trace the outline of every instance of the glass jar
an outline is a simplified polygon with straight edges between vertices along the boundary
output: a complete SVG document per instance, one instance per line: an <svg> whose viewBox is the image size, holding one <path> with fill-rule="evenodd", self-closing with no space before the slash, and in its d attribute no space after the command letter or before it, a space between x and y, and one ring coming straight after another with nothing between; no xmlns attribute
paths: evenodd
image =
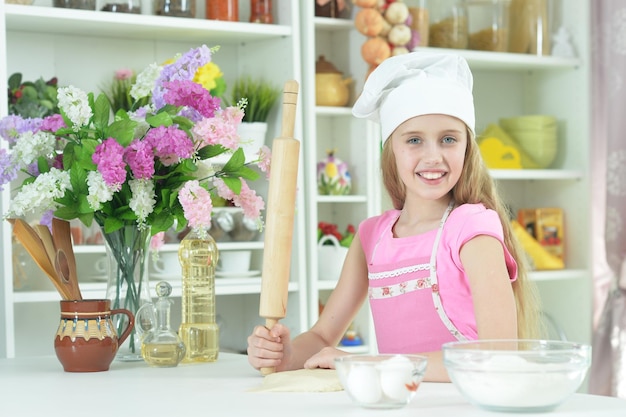
<svg viewBox="0 0 626 417"><path fill-rule="evenodd" d="M429 38L429 14L427 4L427 0L404 0L408 8L410 16L410 28L417 33L419 37L419 41L416 46L428 46Z"/></svg>
<svg viewBox="0 0 626 417"><path fill-rule="evenodd" d="M272 0L250 0L250 22L257 23L264 23L269 24L273 23L272 8Z"/></svg>
<svg viewBox="0 0 626 417"><path fill-rule="evenodd" d="M442 48L465 49L468 43L468 25L466 4L464 0L429 0L428 5L430 18L429 33L429 46Z"/></svg>
<svg viewBox="0 0 626 417"><path fill-rule="evenodd" d="M550 28L550 10L552 6L548 0L511 0L510 9L510 23L509 52L523 53L539 55L550 55L551 51Z"/></svg>
<svg viewBox="0 0 626 417"><path fill-rule="evenodd" d="M510 0L468 0L466 4L468 15L468 49L477 50L501 52L505 52L508 50L509 12Z"/></svg>
<svg viewBox="0 0 626 417"><path fill-rule="evenodd" d="M155 13L157 15L169 16L178 17L185 17L194 18L196 15L196 7L195 0L157 0L156 4Z"/></svg>
<svg viewBox="0 0 626 417"><path fill-rule="evenodd" d="M88 10L96 10L96 0L53 0L53 6L60 8L70 8Z"/></svg>
<svg viewBox="0 0 626 417"><path fill-rule="evenodd" d="M348 0L315 0L315 16L319 17L342 18L348 19L351 18L351 9L352 3Z"/></svg>
<svg viewBox="0 0 626 417"><path fill-rule="evenodd" d="M239 21L238 0L206 0L206 19L214 20L229 21Z"/></svg>
<svg viewBox="0 0 626 417"><path fill-rule="evenodd" d="M106 1L100 10L102 11L122 13L126 13L141 14L141 5L140 0L114 0Z"/></svg>

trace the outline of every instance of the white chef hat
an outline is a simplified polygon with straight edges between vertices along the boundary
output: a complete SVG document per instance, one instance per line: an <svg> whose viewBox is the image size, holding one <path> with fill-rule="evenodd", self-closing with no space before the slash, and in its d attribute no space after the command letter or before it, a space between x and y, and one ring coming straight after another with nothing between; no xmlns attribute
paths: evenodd
<svg viewBox="0 0 626 417"><path fill-rule="evenodd" d="M394 56L383 61L367 78L362 92L352 109L353 115L359 118L366 118L380 123L382 136L385 141L401 123L415 116L430 114L443 114L456 117L461 120L474 132L475 124L475 116L472 92L473 82L472 74L466 61L458 55L450 54L422 52L420 51Z"/></svg>

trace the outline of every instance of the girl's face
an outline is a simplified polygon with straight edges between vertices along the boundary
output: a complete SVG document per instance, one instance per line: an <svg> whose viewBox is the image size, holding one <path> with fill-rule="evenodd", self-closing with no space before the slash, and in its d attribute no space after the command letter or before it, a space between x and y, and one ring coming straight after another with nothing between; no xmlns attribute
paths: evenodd
<svg viewBox="0 0 626 417"><path fill-rule="evenodd" d="M417 116L410 119L401 124L393 133L390 139L395 157L399 176L406 188L406 200L414 199L437 200L447 196L459 179L463 168L468 137L466 125L460 120L451 116L439 114Z"/></svg>

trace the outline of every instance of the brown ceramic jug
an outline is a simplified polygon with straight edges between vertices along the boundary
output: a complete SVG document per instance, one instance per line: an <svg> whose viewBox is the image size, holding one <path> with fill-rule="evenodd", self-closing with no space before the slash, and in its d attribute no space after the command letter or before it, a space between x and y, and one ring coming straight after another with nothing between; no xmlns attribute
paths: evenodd
<svg viewBox="0 0 626 417"><path fill-rule="evenodd" d="M127 309L110 309L110 299L93 299L91 300L64 300L60 301L61 311L60 323L54 341L56 355L66 372L90 372L107 371L117 352L118 348L130 334L134 325L134 315ZM124 313L128 318L128 325L118 338L111 316Z"/></svg>

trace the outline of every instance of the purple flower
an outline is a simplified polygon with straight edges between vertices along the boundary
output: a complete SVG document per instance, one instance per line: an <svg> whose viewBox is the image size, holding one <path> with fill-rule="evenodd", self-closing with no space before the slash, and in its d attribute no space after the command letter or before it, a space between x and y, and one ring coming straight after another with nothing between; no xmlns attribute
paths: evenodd
<svg viewBox="0 0 626 417"><path fill-rule="evenodd" d="M0 120L0 136L6 140L12 145L15 143L19 135L27 131L35 132L39 130L43 119L37 118L29 118L25 119L20 116L14 115L10 115Z"/></svg>
<svg viewBox="0 0 626 417"><path fill-rule="evenodd" d="M16 179L18 175L18 165L14 163L13 159L11 154L7 153L6 149L0 149L0 191L2 191L4 185Z"/></svg>
<svg viewBox="0 0 626 417"><path fill-rule="evenodd" d="M221 99L212 97L209 91L199 84L189 80L181 80L179 81L164 82L163 86L165 90L164 98L167 104L178 106L185 106L193 108L205 118L210 118L214 117L216 110L219 110Z"/></svg>
<svg viewBox="0 0 626 417"><path fill-rule="evenodd" d="M55 132L61 128L67 127L61 115L59 114L54 114L43 119L42 124L41 122L40 130L52 132Z"/></svg>

